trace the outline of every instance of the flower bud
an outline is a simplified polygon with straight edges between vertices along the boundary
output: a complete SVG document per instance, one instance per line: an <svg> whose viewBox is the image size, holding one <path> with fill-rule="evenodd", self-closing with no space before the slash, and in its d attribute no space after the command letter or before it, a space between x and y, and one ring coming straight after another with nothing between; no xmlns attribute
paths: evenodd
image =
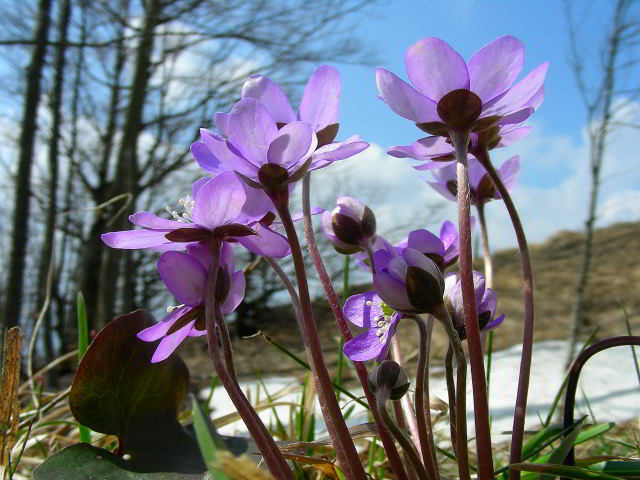
<svg viewBox="0 0 640 480"><path fill-rule="evenodd" d="M434 309L442 305L444 289L444 276L436 264L426 256L413 248L404 248L400 254L394 250L382 249L374 252L374 261L376 269L373 279L374 285L379 296L394 310L405 313L434 313Z"/></svg>
<svg viewBox="0 0 640 480"><path fill-rule="evenodd" d="M387 399L398 400L404 396L410 387L410 382L403 368L397 363L391 360L384 360L368 377L369 387L373 394L387 392Z"/></svg>
<svg viewBox="0 0 640 480"><path fill-rule="evenodd" d="M371 242L375 235L376 227L376 221L375 216L370 208L352 197L341 197L337 199L337 206L330 212L325 212L323 216L323 228L328 239L334 246L338 252L345 254L350 254L370 248Z"/></svg>

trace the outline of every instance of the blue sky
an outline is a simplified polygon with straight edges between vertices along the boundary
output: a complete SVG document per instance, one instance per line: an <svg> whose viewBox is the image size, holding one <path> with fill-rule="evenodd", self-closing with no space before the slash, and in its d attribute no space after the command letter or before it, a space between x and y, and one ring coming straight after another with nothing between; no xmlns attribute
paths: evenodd
<svg viewBox="0 0 640 480"><path fill-rule="evenodd" d="M521 209L532 242L542 241L561 229L581 229L585 218L588 189L588 146L585 135L586 115L568 60L570 51L564 3L559 1L482 1L460 0L427 2L414 0L389 2L366 11L361 17L356 31L377 53L377 65L386 68L407 81L403 55L410 45L421 38L435 36L444 39L467 59L478 49L501 35L510 34L520 39L525 47L525 63L522 76L544 61L551 62L545 85L545 102L528 123L536 127L530 137L511 146L494 152L493 159L497 165L516 153L521 156L522 171L514 198ZM416 162L385 156L384 151L391 145L409 144L424 135L411 122L396 115L376 96L374 67L337 65L342 75L341 118L341 139L356 133L375 145L357 161L357 179L362 183L379 183L379 191L386 192L381 200L372 198L390 219L409 217L421 209L419 203L437 201L440 197L419 179L419 173L408 167ZM612 178L603 185L598 223L601 227L619 220L640 220L640 166L633 145L637 130L621 129L612 137L603 174ZM611 17L612 1L598 0L575 3L577 15L587 15L581 19L578 35L587 60L597 67L600 44ZM496 201L487 211L491 230L498 232L492 244L497 248L515 245L515 239L509 230L508 220ZM427 227L435 228L443 218L455 218L453 205L447 205L438 212ZM344 192L358 197L355 186L353 192ZM589 80L598 79L590 73Z"/></svg>

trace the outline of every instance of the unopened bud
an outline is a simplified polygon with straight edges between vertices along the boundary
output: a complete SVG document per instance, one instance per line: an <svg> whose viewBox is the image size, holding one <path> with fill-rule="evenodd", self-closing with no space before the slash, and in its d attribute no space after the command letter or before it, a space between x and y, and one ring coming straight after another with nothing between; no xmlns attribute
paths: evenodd
<svg viewBox="0 0 640 480"><path fill-rule="evenodd" d="M403 368L397 363L391 360L385 360L368 376L369 389L375 394L384 392L388 392L388 399L397 400L403 397L409 389L410 383L408 378Z"/></svg>

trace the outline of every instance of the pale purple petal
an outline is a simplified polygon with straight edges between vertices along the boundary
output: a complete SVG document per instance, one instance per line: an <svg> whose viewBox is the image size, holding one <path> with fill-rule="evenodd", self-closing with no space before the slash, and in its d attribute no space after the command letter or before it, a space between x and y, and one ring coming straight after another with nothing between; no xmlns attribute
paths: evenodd
<svg viewBox="0 0 640 480"><path fill-rule="evenodd" d="M527 106L522 109L511 114L505 116L500 119L498 123L500 125L505 125L520 124L527 120L535 111L533 107Z"/></svg>
<svg viewBox="0 0 640 480"><path fill-rule="evenodd" d="M537 67L510 89L495 102L490 104L486 110L482 112L482 117L494 115L506 115L520 110L538 92L544 81L548 67L548 61Z"/></svg>
<svg viewBox="0 0 640 480"><path fill-rule="evenodd" d="M210 248L206 245L202 243L198 242L194 242L186 245L186 253L190 256L196 259L207 272L211 265L212 258L212 254ZM226 242L223 246L223 252L226 245Z"/></svg>
<svg viewBox="0 0 640 480"><path fill-rule="evenodd" d="M110 232L102 234L101 238L104 243L110 247L121 249L134 249L154 247L170 242L165 237L167 231L155 230L142 230L133 230Z"/></svg>
<svg viewBox="0 0 640 480"><path fill-rule="evenodd" d="M290 104L286 94L280 86L265 76L258 74L254 74L243 84L242 91L242 98L253 98L259 101L266 106L269 112L275 121L286 124L295 121L297 118Z"/></svg>
<svg viewBox="0 0 640 480"><path fill-rule="evenodd" d="M445 221L442 225L440 231L440 237L446 249L452 245L459 240L459 236L456 228L454 224L450 221Z"/></svg>
<svg viewBox="0 0 640 480"><path fill-rule="evenodd" d="M158 273L170 292L173 294L180 303L193 307L201 305L203 301L206 282L207 272L201 263L193 257L183 252L165 252L158 260L156 266Z"/></svg>
<svg viewBox="0 0 640 480"><path fill-rule="evenodd" d="M411 144L407 146L392 146L388 148L387 153L391 156L398 158L413 158L414 155Z"/></svg>
<svg viewBox="0 0 640 480"><path fill-rule="evenodd" d="M183 243L171 242L167 241L167 243L156 245L149 247L152 251L163 253L169 251L184 251L189 243Z"/></svg>
<svg viewBox="0 0 640 480"><path fill-rule="evenodd" d="M487 324L483 330L485 331L492 330L498 327L503 322L505 318L505 314L501 314L500 316L492 320Z"/></svg>
<svg viewBox="0 0 640 480"><path fill-rule="evenodd" d="M140 211L129 216L129 220L135 225L145 228L159 230L164 230L168 231L173 229L185 227L186 223L159 217L152 212Z"/></svg>
<svg viewBox="0 0 640 480"><path fill-rule="evenodd" d="M365 361L377 358L384 352L386 357L389 341L381 342L382 337L378 337L376 330L372 328L345 343L344 348L345 355L352 361ZM389 335L385 335L383 340L388 340L392 337Z"/></svg>
<svg viewBox="0 0 640 480"><path fill-rule="evenodd" d="M290 246L288 240L283 236L279 234L259 223L251 227L259 234L239 237L235 239L246 248L253 253L274 258L282 258L288 256L291 252Z"/></svg>
<svg viewBox="0 0 640 480"><path fill-rule="evenodd" d="M437 112L436 103L432 100L428 98L411 86L392 73L385 69L380 68L376 70L376 80L379 96L396 114L418 123L423 122L437 122L441 121Z"/></svg>
<svg viewBox="0 0 640 480"><path fill-rule="evenodd" d="M418 229L420 230L415 230L409 233L407 244L407 247L414 249L423 254L435 254L441 257L444 255L444 246L441 239L426 229Z"/></svg>
<svg viewBox="0 0 640 480"><path fill-rule="evenodd" d="M195 320L194 320L170 335L164 337L157 347L151 360L151 363L155 363L164 360L170 356L173 352L188 335L195 323Z"/></svg>
<svg viewBox="0 0 640 480"><path fill-rule="evenodd" d="M336 68L324 65L317 68L310 78L304 90L300 105L300 111L299 116L302 121L309 123L314 131L318 131L331 124L338 123L339 119L340 76Z"/></svg>
<svg viewBox="0 0 640 480"><path fill-rule="evenodd" d="M484 103L505 92L513 83L522 69L524 61L524 48L521 42L513 36L503 36L486 45L472 55L468 63L468 68L470 80L470 88Z"/></svg>
<svg viewBox="0 0 640 480"><path fill-rule="evenodd" d="M450 181L457 181L456 164L454 163L448 163L442 168L433 170L431 173L436 180L441 183L446 183Z"/></svg>
<svg viewBox="0 0 640 480"><path fill-rule="evenodd" d="M163 337L176 321L181 316L191 310L191 307L185 306L172 310L162 321L155 324L140 331L136 336L141 340L149 342L155 341Z"/></svg>
<svg viewBox="0 0 640 480"><path fill-rule="evenodd" d="M212 230L219 226L231 223L239 216L246 199L243 183L233 172L225 172L210 180L201 187L195 200L196 203L192 215L195 224Z"/></svg>
<svg viewBox="0 0 640 480"><path fill-rule="evenodd" d="M238 217L236 218L235 223L238 223L247 225L260 220L270 211L276 212L272 201L267 195L264 190L250 187L243 180L242 183L246 196L246 200Z"/></svg>
<svg viewBox="0 0 640 480"><path fill-rule="evenodd" d="M199 337L203 336L207 334L207 331L205 330L199 330L195 328L195 325L191 330L188 335L190 337Z"/></svg>
<svg viewBox="0 0 640 480"><path fill-rule="evenodd" d="M225 266L230 273L235 272L235 258L231 244L227 242L223 242L220 255L220 265Z"/></svg>
<svg viewBox="0 0 640 480"><path fill-rule="evenodd" d="M381 299L375 291L370 291L365 293L351 296L346 300L343 310L345 316L349 322L359 327L368 328L372 327L372 320L379 316L383 313L380 307Z"/></svg>
<svg viewBox="0 0 640 480"><path fill-rule="evenodd" d="M483 166L475 159L469 159L468 164L468 170L469 182L471 189L476 190L483 178L487 173Z"/></svg>
<svg viewBox="0 0 640 480"><path fill-rule="evenodd" d="M289 166L296 165L308 152L314 137L313 132L309 124L300 121L296 121L288 124L279 130L278 134L269 145L267 153L267 159L269 163L277 164L286 168Z"/></svg>
<svg viewBox="0 0 640 480"><path fill-rule="evenodd" d="M204 129L201 129L201 140L208 150L220 163L221 168L217 171L211 171L211 173L218 174L225 170L231 170L236 171L244 175L252 178L257 175L258 167L257 165L242 157L236 149L224 138ZM207 172L207 164L200 164L200 159L196 156L196 160L203 169Z"/></svg>
<svg viewBox="0 0 640 480"><path fill-rule="evenodd" d="M502 147L507 146L529 135L533 128L534 127L528 126L523 127L519 127L507 132L500 132L500 141L497 147Z"/></svg>
<svg viewBox="0 0 640 480"><path fill-rule="evenodd" d="M359 136L355 136L342 142L337 142L331 143L319 148L314 152L312 161L308 171L312 171L323 167L335 161L346 159L359 153L369 147L369 143L360 140Z"/></svg>
<svg viewBox="0 0 640 480"><path fill-rule="evenodd" d="M197 164L205 171L215 175L225 169L222 166L220 161L204 143L200 141L197 141L191 144L191 153Z"/></svg>
<svg viewBox="0 0 640 480"><path fill-rule="evenodd" d="M419 91L437 103L442 97L451 91L458 89L469 89L470 81L466 63L460 54L444 41L438 38L426 38L410 46L405 55L405 64L409 78Z"/></svg>
<svg viewBox="0 0 640 480"><path fill-rule="evenodd" d="M519 155L515 155L504 162L498 170L499 175L505 186L507 190L511 190L515 184L517 180L520 169Z"/></svg>
<svg viewBox="0 0 640 480"><path fill-rule="evenodd" d="M543 84L539 89L526 103L527 105L533 107L535 111L536 110L540 107L544 99L545 92Z"/></svg>
<svg viewBox="0 0 640 480"><path fill-rule="evenodd" d="M211 177L204 177L195 181L192 185L191 193L192 199L195 199L199 190L205 183L211 179Z"/></svg>
<svg viewBox="0 0 640 480"><path fill-rule="evenodd" d="M412 167L413 168L419 171L428 171L440 169L448 165L451 165L451 162L456 160L452 160L442 161L432 161Z"/></svg>
<svg viewBox="0 0 640 480"><path fill-rule="evenodd" d="M275 122L264 105L251 98L245 98L233 106L228 123L228 139L241 154L245 158L258 167L267 162L266 153L271 142L279 133Z"/></svg>
<svg viewBox="0 0 640 480"><path fill-rule="evenodd" d="M454 152L453 145L447 141L445 137L437 136L431 136L429 137L425 137L418 140L412 145L414 152L418 158L431 158L450 154Z"/></svg>
<svg viewBox="0 0 640 480"><path fill-rule="evenodd" d="M397 280L384 271L377 271L373 278L373 283L376 290L381 297L388 305L397 310L402 311L410 311L415 309L409 300L405 283Z"/></svg>
<svg viewBox="0 0 640 480"><path fill-rule="evenodd" d="M229 291L226 298L221 306L222 313L227 314L233 312L243 300L245 292L245 281L244 272L241 270L234 272L231 276L231 283Z"/></svg>
<svg viewBox="0 0 640 480"><path fill-rule="evenodd" d="M228 125L230 114L228 113L219 112L214 115L214 122L219 132L224 136L228 137Z"/></svg>

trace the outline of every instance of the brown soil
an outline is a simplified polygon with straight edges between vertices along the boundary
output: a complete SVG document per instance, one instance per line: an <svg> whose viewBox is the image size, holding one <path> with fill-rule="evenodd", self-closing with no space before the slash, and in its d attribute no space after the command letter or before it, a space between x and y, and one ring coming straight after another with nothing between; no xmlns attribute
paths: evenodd
<svg viewBox="0 0 640 480"><path fill-rule="evenodd" d="M640 227L640 223L622 223L596 231L590 283L587 290L586 321L583 338L598 326L597 338L626 334L624 307L634 330L640 333ZM571 312L582 246L582 237L580 233L566 231L557 234L544 243L530 246L535 277L535 340L566 339L569 333ZM494 349L503 349L521 342L523 310L522 305L520 261L518 249L509 249L494 254L495 288L499 298L498 311L506 313L506 321L495 331ZM260 337L237 339L234 343L235 358L239 375L254 375L257 370L264 375L301 373L303 369ZM289 308L281 308L275 316L280 320L261 327L265 333L300 357L305 358L303 345ZM323 298L315 303L316 317L330 370L336 371L338 332L331 313ZM211 370L206 354L204 342L193 341L184 346L182 351L196 382L206 382ZM404 356L413 358L417 344L417 331L410 321L400 322L397 333ZM441 364L446 346L445 333L437 324L434 329L432 364ZM366 290L369 286L363 286L359 290ZM483 268L480 262L475 268Z"/></svg>

